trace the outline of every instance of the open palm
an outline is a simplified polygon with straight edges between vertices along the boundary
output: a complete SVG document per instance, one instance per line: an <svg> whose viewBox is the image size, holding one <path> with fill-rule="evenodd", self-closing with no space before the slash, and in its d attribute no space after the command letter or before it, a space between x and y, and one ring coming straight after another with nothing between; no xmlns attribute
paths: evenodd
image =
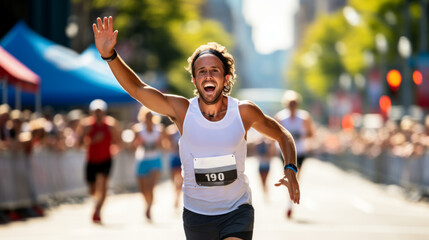
<svg viewBox="0 0 429 240"><path fill-rule="evenodd" d="M104 17L102 22L101 18L97 18L97 24L93 23L93 28L95 43L97 49L102 57L110 57L114 53L113 49L116 44L117 40L118 31L117 30L113 31L113 20L111 16L109 17Z"/></svg>

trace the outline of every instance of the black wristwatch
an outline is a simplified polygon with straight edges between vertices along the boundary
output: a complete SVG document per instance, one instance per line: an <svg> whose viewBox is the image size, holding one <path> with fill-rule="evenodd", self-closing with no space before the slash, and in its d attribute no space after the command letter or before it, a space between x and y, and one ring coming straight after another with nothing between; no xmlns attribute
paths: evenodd
<svg viewBox="0 0 429 240"><path fill-rule="evenodd" d="M295 164L290 163L288 164L284 167L284 170L290 169L296 173L298 172L298 168L297 167Z"/></svg>

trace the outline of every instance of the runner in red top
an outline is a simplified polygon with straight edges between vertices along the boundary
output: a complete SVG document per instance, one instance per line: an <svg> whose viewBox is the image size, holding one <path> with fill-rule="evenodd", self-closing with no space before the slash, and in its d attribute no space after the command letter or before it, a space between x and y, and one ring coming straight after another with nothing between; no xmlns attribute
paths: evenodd
<svg viewBox="0 0 429 240"><path fill-rule="evenodd" d="M82 137L82 141L88 149L87 154L87 158L85 171L86 181L87 181L90 193L96 199L96 205L92 217L93 223L101 223L101 219L100 215L101 209L105 200L108 186L108 180L112 164L112 147L119 143L119 135L115 126L115 119L105 115L107 109L107 105L103 100L98 99L91 101L89 108L92 115L87 119Z"/></svg>
<svg viewBox="0 0 429 240"><path fill-rule="evenodd" d="M98 123L95 117L91 117L90 122L91 120L90 129L87 135L91 140L88 150L87 154L87 158L88 162L96 164L98 163L102 163L111 158L110 146L112 141L112 135L110 131L110 126L107 124L105 119L103 119Z"/></svg>

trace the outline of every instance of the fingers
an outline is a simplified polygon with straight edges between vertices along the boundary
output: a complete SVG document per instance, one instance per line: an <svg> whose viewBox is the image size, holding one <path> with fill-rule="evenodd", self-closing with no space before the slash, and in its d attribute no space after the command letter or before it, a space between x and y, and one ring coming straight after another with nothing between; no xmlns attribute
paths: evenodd
<svg viewBox="0 0 429 240"><path fill-rule="evenodd" d="M107 17L104 17L103 20L103 30L107 30Z"/></svg>
<svg viewBox="0 0 429 240"><path fill-rule="evenodd" d="M113 20L112 16L108 16L110 17L104 17L103 20L99 17L96 19L97 23L98 24L93 24L93 29L94 33L99 33L105 30L107 30L107 32L113 32Z"/></svg>
<svg viewBox="0 0 429 240"><path fill-rule="evenodd" d="M105 30L103 28L103 24L101 18L98 17L97 20L97 26L99 31Z"/></svg>
<svg viewBox="0 0 429 240"><path fill-rule="evenodd" d="M299 204L300 200L300 191L298 183L293 184L286 179L285 178L281 178L277 183L273 184L278 187L282 185L286 186L288 190L290 198L294 203Z"/></svg>
<svg viewBox="0 0 429 240"><path fill-rule="evenodd" d="M275 182L275 186L278 186L276 187L283 185L287 187L288 188L290 187L290 183L283 178L281 178L281 180L280 178L276 184Z"/></svg>
<svg viewBox="0 0 429 240"><path fill-rule="evenodd" d="M115 32L113 32L113 36L112 37L116 45L117 34L118 36L118 30L115 30Z"/></svg>
<svg viewBox="0 0 429 240"><path fill-rule="evenodd" d="M287 184L288 185L284 184L288 189L289 196L292 201L292 202L296 203L295 199L294 190L290 182L285 180L285 179L282 180L285 182L287 182Z"/></svg>
<svg viewBox="0 0 429 240"><path fill-rule="evenodd" d="M95 22L92 26L94 34L98 33L98 30L96 25Z"/></svg>
<svg viewBox="0 0 429 240"><path fill-rule="evenodd" d="M294 203L299 204L300 196L300 192L298 183L297 182L295 183L291 183L288 189L289 190L289 194L291 199Z"/></svg>
<svg viewBox="0 0 429 240"><path fill-rule="evenodd" d="M299 204L300 198L300 191L298 186L295 186L293 193L294 196L293 197L295 203L298 204Z"/></svg>
<svg viewBox="0 0 429 240"><path fill-rule="evenodd" d="M288 188L289 195L291 200L292 200L293 203L295 203L295 200L293 190L290 188Z"/></svg>
<svg viewBox="0 0 429 240"><path fill-rule="evenodd" d="M107 18L108 17L104 17L103 20L99 17L97 19L97 26L99 31L108 30L109 30L109 25L114 25L112 23L112 17ZM110 22L110 24L109 24L109 20L111 21Z"/></svg>
<svg viewBox="0 0 429 240"><path fill-rule="evenodd" d="M113 20L112 16L109 16L107 23L107 28L109 32L113 32Z"/></svg>

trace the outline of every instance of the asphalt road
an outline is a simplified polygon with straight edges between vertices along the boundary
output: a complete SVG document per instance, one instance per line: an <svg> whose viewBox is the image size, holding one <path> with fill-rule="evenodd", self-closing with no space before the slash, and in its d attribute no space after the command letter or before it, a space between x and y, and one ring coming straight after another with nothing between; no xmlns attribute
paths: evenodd
<svg viewBox="0 0 429 240"><path fill-rule="evenodd" d="M406 200L401 190L394 186L383 186L371 183L357 174L344 171L331 164L314 159L307 159L303 167L301 178L301 204L294 206L292 219L287 219L285 215L287 204L287 189L272 186L282 172L280 160L274 160L269 174L267 195L263 193L257 170L257 161L249 157L246 171L251 185L256 216L254 234L254 239L330 239L364 240L429 239L429 204L424 202L413 202ZM140 193L110 194L103 211L103 225L93 224L90 220L93 202L89 199L79 204L65 204L48 210L46 216L0 225L0 239L11 240L50 240L101 239L105 240L116 239L185 239L181 219L182 207L174 208L173 187L171 181L163 181L156 188L152 224L144 220L144 202Z"/></svg>

